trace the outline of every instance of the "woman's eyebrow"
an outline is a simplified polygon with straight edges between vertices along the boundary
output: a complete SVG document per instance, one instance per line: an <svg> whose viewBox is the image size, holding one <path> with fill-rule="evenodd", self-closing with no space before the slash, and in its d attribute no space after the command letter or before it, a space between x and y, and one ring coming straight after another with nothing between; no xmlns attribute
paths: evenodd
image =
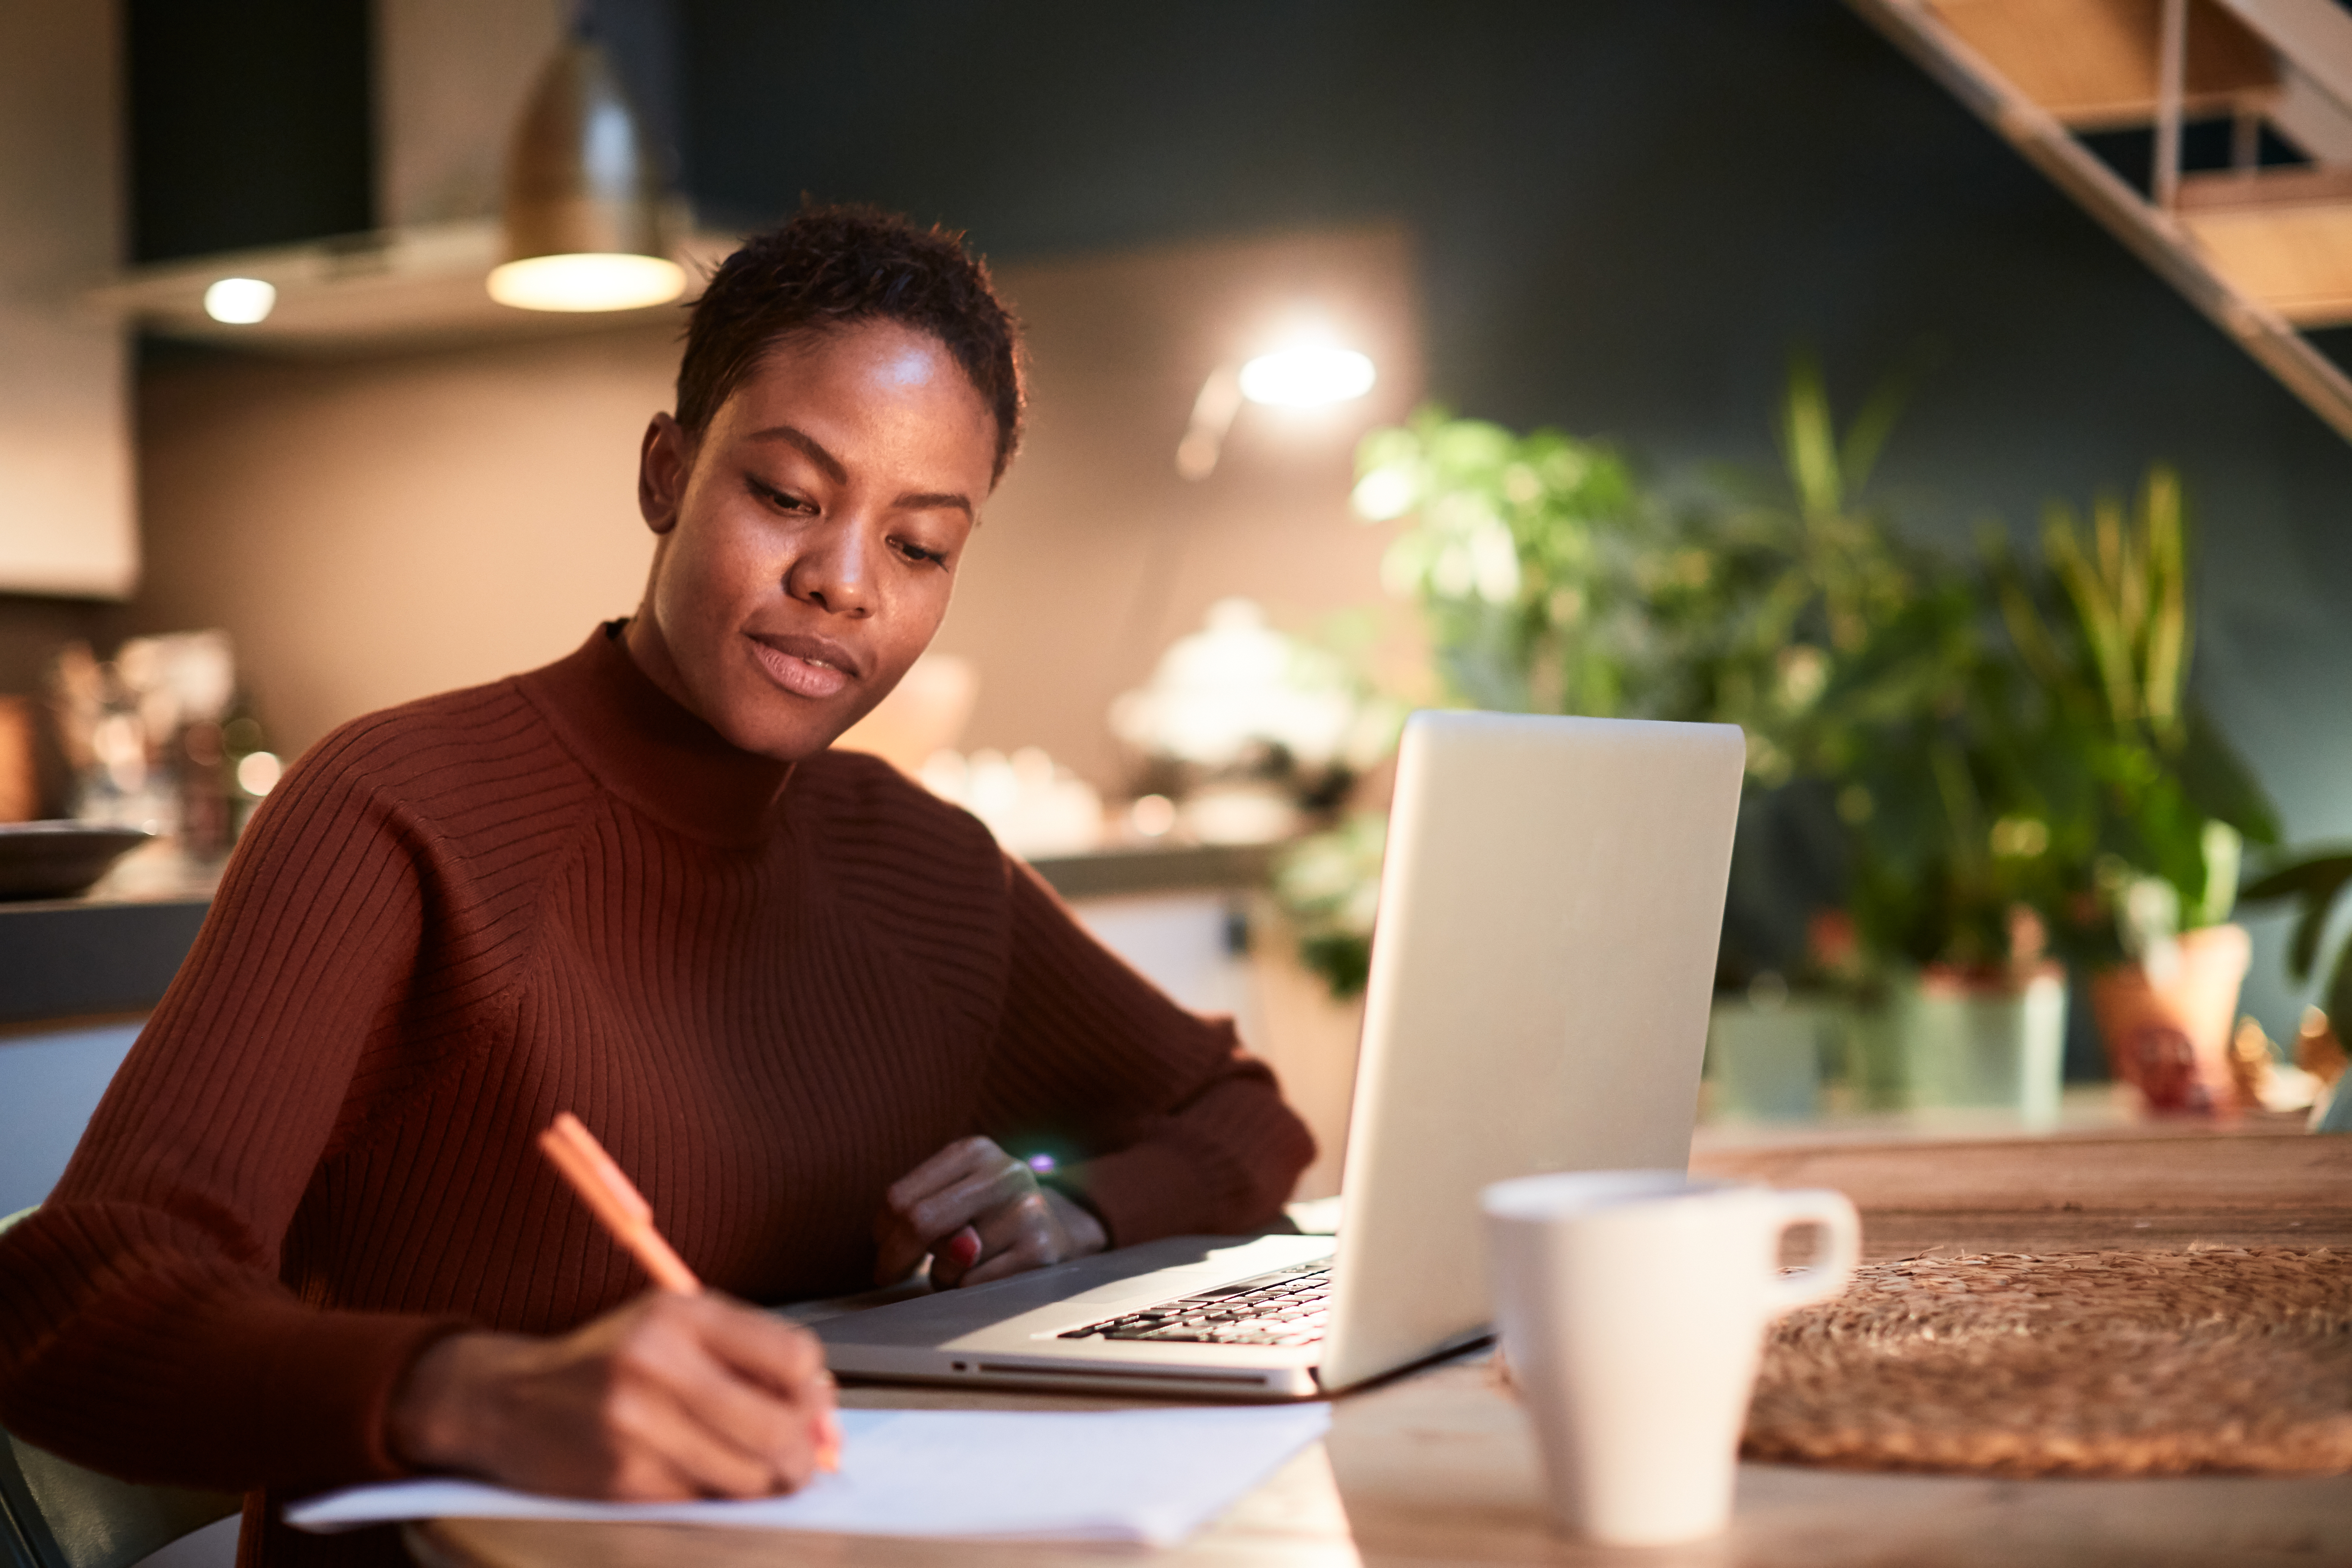
<svg viewBox="0 0 2352 1568"><path fill-rule="evenodd" d="M846 467L814 438L793 426L783 425L754 431L746 438L753 440L782 440L803 453L836 484L848 483ZM970 519L977 517L974 507L967 497L958 492L912 492L899 496L894 505L903 510L942 509L960 510Z"/></svg>
<svg viewBox="0 0 2352 1568"><path fill-rule="evenodd" d="M838 484L845 484L849 479L845 467L820 443L801 430L789 426L779 426L752 432L748 438L753 440L781 439L803 452L824 472L828 479Z"/></svg>
<svg viewBox="0 0 2352 1568"><path fill-rule="evenodd" d="M975 518L974 510L968 498L961 494L950 492L913 492L899 496L894 503L895 509L904 510L916 510L939 509L960 510L970 519Z"/></svg>

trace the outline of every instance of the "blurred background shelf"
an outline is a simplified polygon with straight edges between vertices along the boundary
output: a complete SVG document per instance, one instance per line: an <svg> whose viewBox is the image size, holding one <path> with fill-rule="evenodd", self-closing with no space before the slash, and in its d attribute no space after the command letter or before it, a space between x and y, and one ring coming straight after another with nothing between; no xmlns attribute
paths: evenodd
<svg viewBox="0 0 2352 1568"><path fill-rule="evenodd" d="M1200 845L1106 849L1084 854L1035 858L1029 863L1063 898L1069 900L1213 889L1250 889L1264 887L1280 845Z"/></svg>

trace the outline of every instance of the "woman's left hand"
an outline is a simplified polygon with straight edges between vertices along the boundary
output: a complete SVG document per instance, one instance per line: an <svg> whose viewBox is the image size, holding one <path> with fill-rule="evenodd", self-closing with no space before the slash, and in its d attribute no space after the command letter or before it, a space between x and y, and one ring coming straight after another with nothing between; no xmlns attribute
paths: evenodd
<svg viewBox="0 0 2352 1568"><path fill-rule="evenodd" d="M1033 1171L987 1138L974 1136L950 1144L888 1188L877 1226L877 1283L889 1283L906 1277L928 1252L932 1284L939 1289L981 1283L1100 1251L1108 1244L1103 1226L1090 1212L1056 1192L1040 1186Z"/></svg>

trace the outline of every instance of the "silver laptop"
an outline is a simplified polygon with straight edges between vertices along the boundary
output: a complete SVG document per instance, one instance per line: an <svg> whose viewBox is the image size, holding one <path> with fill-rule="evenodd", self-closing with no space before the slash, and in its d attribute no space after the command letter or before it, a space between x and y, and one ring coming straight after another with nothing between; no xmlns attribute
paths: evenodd
<svg viewBox="0 0 2352 1568"><path fill-rule="evenodd" d="M1540 1171L1686 1165L1742 771L1743 738L1737 727L1434 711L1411 718L1402 744L1347 1151L1340 1237L1172 1237L969 1289L924 1295L814 1322L835 1373L869 1378L1271 1399L1310 1397L1352 1385L1483 1338L1490 1319L1475 1196L1488 1183Z"/></svg>

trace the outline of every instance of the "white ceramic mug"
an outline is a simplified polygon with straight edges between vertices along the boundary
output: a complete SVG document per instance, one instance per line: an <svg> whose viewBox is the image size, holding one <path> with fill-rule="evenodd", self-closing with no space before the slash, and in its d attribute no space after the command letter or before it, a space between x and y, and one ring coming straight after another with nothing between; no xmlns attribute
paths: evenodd
<svg viewBox="0 0 2352 1568"><path fill-rule="evenodd" d="M1497 1329L1513 1379L1538 1434L1555 1525L1567 1534L1613 1544L1660 1544L1702 1538L1723 1530L1729 1516L1740 1436L1769 1321L1785 1310L1837 1294L1858 1259L1859 1217L1844 1194L1826 1190L1785 1191L1700 1179L1665 1170L1568 1173L1519 1178L1486 1188L1482 1199ZM1779 1271L1780 1245L1787 1229L1806 1223L1822 1227L1813 1262L1793 1274Z"/></svg>

